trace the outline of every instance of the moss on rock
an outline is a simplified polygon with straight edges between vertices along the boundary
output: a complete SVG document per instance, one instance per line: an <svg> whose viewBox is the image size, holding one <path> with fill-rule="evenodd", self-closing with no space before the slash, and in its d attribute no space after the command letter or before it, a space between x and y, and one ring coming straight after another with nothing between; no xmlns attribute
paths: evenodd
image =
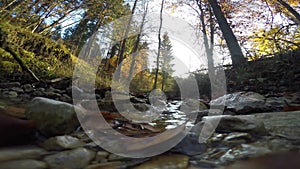
<svg viewBox="0 0 300 169"><path fill-rule="evenodd" d="M35 33L31 33L31 32L23 28L17 26L11 25L8 22L0 20L0 68L2 74L18 73L20 74L22 70L21 69L16 61L14 61L13 57L2 48L7 45L16 52L19 53L21 58L26 65L38 76L42 78L51 78L59 76L72 76L73 66L72 55L70 51L63 45L55 42L53 40Z"/></svg>

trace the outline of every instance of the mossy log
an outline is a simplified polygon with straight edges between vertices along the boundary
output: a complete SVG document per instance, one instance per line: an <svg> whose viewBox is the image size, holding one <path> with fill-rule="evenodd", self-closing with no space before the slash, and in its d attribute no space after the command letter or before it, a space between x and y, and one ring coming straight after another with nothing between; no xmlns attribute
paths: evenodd
<svg viewBox="0 0 300 169"><path fill-rule="evenodd" d="M6 45L5 47L4 45L4 50L12 55L13 57L21 67L23 71L27 72L34 80L38 82L40 81L38 77L26 66L20 56L10 48L10 47Z"/></svg>
<svg viewBox="0 0 300 169"><path fill-rule="evenodd" d="M27 72L34 80L38 82L40 81L38 77L26 66L20 56L10 47L9 42L7 42L8 37L7 32L3 31L3 29L4 28L0 27L0 47L4 49L7 52L13 56L13 57L21 67L23 72L24 71Z"/></svg>

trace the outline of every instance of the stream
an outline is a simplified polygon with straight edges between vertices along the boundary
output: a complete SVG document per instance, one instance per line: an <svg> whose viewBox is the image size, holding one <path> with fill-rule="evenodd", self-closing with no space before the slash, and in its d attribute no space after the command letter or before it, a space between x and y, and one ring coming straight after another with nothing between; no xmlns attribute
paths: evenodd
<svg viewBox="0 0 300 169"><path fill-rule="evenodd" d="M55 116L52 118L46 118L47 114L43 115L43 112L54 112L58 115L73 107L63 102L40 100L37 107L32 107L34 104L25 99L15 98L9 99L3 97L0 101L0 112L14 116L24 118L24 111L38 111L41 115L38 120L46 120L39 125L45 125L42 129L37 126L41 133L48 134L50 136L43 136L39 135L38 140L28 145L21 145L0 148L0 168L7 169L11 168L26 169L38 168L43 169L69 168L73 169L129 168L127 169L166 168L184 169L188 168L195 169L226 168L226 166L243 159L250 159L276 153L285 152L299 152L300 148L300 111L288 112L275 112L255 113L246 115L224 116L212 136L204 143L198 143L198 135L201 131L201 123L193 128L193 132L189 134L177 145L163 154L154 157L140 158L138 159L119 156L103 149L93 142L83 131L72 128L73 132L64 134L53 134L53 132L59 132L67 130L52 130L51 128L56 125ZM166 110L160 115L158 119L148 124L143 124L144 130L128 122L119 129L124 130L128 135L139 133L148 135L157 131L146 125L152 126L155 128L163 128L167 131L175 128L186 122L187 118L184 112L179 111L183 101L171 101L165 104ZM49 126L45 128L48 122L50 122ZM71 126L59 126L62 127L73 127ZM139 147L131 146L135 149ZM109 142L117 145L117 143Z"/></svg>

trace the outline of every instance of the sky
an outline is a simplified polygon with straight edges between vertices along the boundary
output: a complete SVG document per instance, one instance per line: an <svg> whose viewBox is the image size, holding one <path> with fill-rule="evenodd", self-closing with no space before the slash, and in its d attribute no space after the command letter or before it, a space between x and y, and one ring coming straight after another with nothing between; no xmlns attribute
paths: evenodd
<svg viewBox="0 0 300 169"><path fill-rule="evenodd" d="M175 58L172 64L174 64L174 68L175 72L172 74L175 76L185 77L189 75L187 74L198 69L203 65L207 65L206 61L201 60L198 55L196 51L193 50L193 47L187 44L182 40L175 35L177 37L171 36L169 33L170 40L172 44L172 52ZM163 13L172 17L180 19L189 24L195 23L197 18L192 15L188 15L191 11L189 7L185 6L174 9L169 8L170 4L168 0L164 7ZM151 0L149 5L150 13L155 13L159 14L161 2L161 0ZM151 53L149 59L149 64L151 68L154 68L155 66L154 60L156 59L156 54ZM156 44L150 45L150 48L157 51L157 33L151 36L151 38ZM164 22L169 19L164 17L163 17L163 27L168 27L168 23ZM183 32L186 29L179 30ZM157 20L159 22L158 17ZM174 25L177 27L178 25Z"/></svg>

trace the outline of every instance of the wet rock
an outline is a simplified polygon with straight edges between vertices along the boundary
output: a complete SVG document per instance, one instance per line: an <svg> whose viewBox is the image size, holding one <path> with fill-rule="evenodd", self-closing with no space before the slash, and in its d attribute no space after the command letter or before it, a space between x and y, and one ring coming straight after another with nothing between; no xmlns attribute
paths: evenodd
<svg viewBox="0 0 300 169"><path fill-rule="evenodd" d="M263 112L270 111L272 110L270 105L265 102L266 98L263 96L257 93L251 92L246 93L240 92L236 92L238 93L227 94L210 102L211 106L225 105L227 107L226 108L239 114L243 114L259 112Z"/></svg>
<svg viewBox="0 0 300 169"><path fill-rule="evenodd" d="M96 151L100 150L99 149L99 145L98 145L94 142L91 142L87 143L82 147L86 148ZM91 141L90 139L89 141Z"/></svg>
<svg viewBox="0 0 300 169"><path fill-rule="evenodd" d="M113 92L107 91L105 94L104 100L108 101L112 101L115 100L117 102L127 101L130 100L130 95L129 93L117 92Z"/></svg>
<svg viewBox="0 0 300 169"><path fill-rule="evenodd" d="M132 96L134 97L130 97L130 101L133 103L146 103L146 100L144 99L139 98Z"/></svg>
<svg viewBox="0 0 300 169"><path fill-rule="evenodd" d="M205 116L208 116L209 112L209 110L205 110L201 111L194 111L191 113L197 113L197 118L196 116L195 124L201 121L203 120L201 119Z"/></svg>
<svg viewBox="0 0 300 169"><path fill-rule="evenodd" d="M62 97L61 96L61 94L54 92L50 91L48 92L44 92L44 93L48 99L49 98L54 99Z"/></svg>
<svg viewBox="0 0 300 169"><path fill-rule="evenodd" d="M188 168L190 169L209 169L216 168L218 166L217 163L217 162L207 160L201 159L199 160L193 160L189 162L191 163L193 167ZM201 168L196 168L198 167L199 167ZM194 166L195 168L193 168Z"/></svg>
<svg viewBox="0 0 300 169"><path fill-rule="evenodd" d="M18 93L24 93L24 90L20 87L13 87L9 90L14 91Z"/></svg>
<svg viewBox="0 0 300 169"><path fill-rule="evenodd" d="M268 146L271 151L272 149L272 152L281 152L285 151L300 150L300 146L299 142L300 143L299 139L295 140L290 140L282 138L275 138L277 139L272 139L267 141L267 143L263 144L267 146Z"/></svg>
<svg viewBox="0 0 300 169"><path fill-rule="evenodd" d="M251 157L258 157L272 152L271 151L269 148L265 147L258 146L246 144L243 144L227 151L224 155L219 158L221 159L219 159L221 163L226 163L241 159L243 159Z"/></svg>
<svg viewBox="0 0 300 169"><path fill-rule="evenodd" d="M104 162L108 159L105 159L108 157L109 153L105 151L98 151L96 154L96 158L94 159L98 162Z"/></svg>
<svg viewBox="0 0 300 169"><path fill-rule="evenodd" d="M300 111L294 111L292 112L279 112L265 113L255 114L252 116L245 116L245 118L254 118L260 121L263 121L266 129L271 135L275 135L293 140L300 140L300 129L299 131L300 123L299 125L300 117Z"/></svg>
<svg viewBox="0 0 300 169"><path fill-rule="evenodd" d="M107 161L118 161L127 159L129 158L121 156L114 154L110 154L107 159L109 160Z"/></svg>
<svg viewBox="0 0 300 169"><path fill-rule="evenodd" d="M18 93L15 91L5 91L1 94L5 97L11 98L15 98L18 97Z"/></svg>
<svg viewBox="0 0 300 169"><path fill-rule="evenodd" d="M60 90L52 87L48 87L50 88L47 88L45 92L49 92L58 93L62 92Z"/></svg>
<svg viewBox="0 0 300 169"><path fill-rule="evenodd" d="M224 139L224 141L229 142L237 140L252 140L252 136L250 134L246 133L232 132L234 133L229 133Z"/></svg>
<svg viewBox="0 0 300 169"><path fill-rule="evenodd" d="M86 167L84 168L87 169L111 169L122 168L121 166L125 165L124 164L124 162L120 161L116 161L112 162L107 162L96 164L89 165Z"/></svg>
<svg viewBox="0 0 300 169"><path fill-rule="evenodd" d="M77 131L71 134L72 137L75 137L81 140L85 140L89 138L85 131Z"/></svg>
<svg viewBox="0 0 300 169"><path fill-rule="evenodd" d="M39 158L47 153L44 149L34 146L20 146L16 147L2 148L0 150L0 162L2 162L12 160L28 159L32 159Z"/></svg>
<svg viewBox="0 0 300 169"><path fill-rule="evenodd" d="M7 104L3 102L0 101L0 113L5 113L6 111Z"/></svg>
<svg viewBox="0 0 300 169"><path fill-rule="evenodd" d="M173 152L185 154L190 156L193 155L201 154L201 153L205 152L207 147L206 144L200 143L198 141L198 136L194 134L190 133L178 144L173 148L170 150Z"/></svg>
<svg viewBox="0 0 300 169"><path fill-rule="evenodd" d="M266 129L263 122L252 117L253 118L248 117L236 116L224 115L226 116L208 116L204 117L204 121L213 124L218 124L217 128L216 129L217 132L225 133L236 132L248 132L252 134L259 135L266 135L267 133Z"/></svg>
<svg viewBox="0 0 300 169"><path fill-rule="evenodd" d="M77 97L81 95L84 91L78 87L73 85L72 86L67 88L66 90L67 94L74 97L74 96Z"/></svg>
<svg viewBox="0 0 300 169"><path fill-rule="evenodd" d="M25 160L21 160L9 161L1 163L0 164L0 169L44 169L48 168L46 163L45 162L29 159Z"/></svg>
<svg viewBox="0 0 300 169"><path fill-rule="evenodd" d="M33 92L34 90L33 86L30 84L27 84L23 85L24 92L27 93Z"/></svg>
<svg viewBox="0 0 300 169"><path fill-rule="evenodd" d="M60 169L64 168L73 169L81 169L87 166L90 162L95 156L95 152L92 151L84 148L80 148L76 149L67 151L60 152L56 154L48 156L45 157L44 160L50 167L52 169Z"/></svg>
<svg viewBox="0 0 300 169"><path fill-rule="evenodd" d="M116 112L117 110L114 105L114 102L112 101L107 100L103 99L102 100L98 100L97 102L100 110L103 111ZM87 107L85 105L89 103L87 102L82 102L81 105L82 103L83 107Z"/></svg>
<svg viewBox="0 0 300 169"><path fill-rule="evenodd" d="M35 121L36 123L37 129L43 134L47 136L61 135L68 134L76 130L79 125L79 124L75 110L76 109L80 112L80 108L64 102L52 100L50 99L39 97L35 97L30 103L26 111L26 116L30 119Z"/></svg>
<svg viewBox="0 0 300 169"><path fill-rule="evenodd" d="M43 91L39 90L35 90L37 91L34 91L30 94L34 97L37 96L41 97L46 95Z"/></svg>
<svg viewBox="0 0 300 169"><path fill-rule="evenodd" d="M136 169L155 169L153 168L161 169L165 168L172 169L185 169L188 167L189 163L189 157L184 155L174 154L172 155L164 155L156 157L155 157L151 160L140 165L136 167L133 168Z"/></svg>
<svg viewBox="0 0 300 169"><path fill-rule="evenodd" d="M206 105L198 100L190 99L186 99L188 100L183 101L182 106L181 104L180 110L184 112L188 112L197 111L206 110L209 108Z"/></svg>
<svg viewBox="0 0 300 169"><path fill-rule="evenodd" d="M64 136L58 136L50 138L43 143L43 147L48 150L57 150L72 149L77 148L85 144L82 142L77 138L70 136L66 135Z"/></svg>
<svg viewBox="0 0 300 169"><path fill-rule="evenodd" d="M5 83L0 83L0 88L10 88L15 87L19 87L22 85L18 82L9 82Z"/></svg>
<svg viewBox="0 0 300 169"><path fill-rule="evenodd" d="M72 98L66 94L64 94L58 99L61 101L70 103L71 101L72 103Z"/></svg>
<svg viewBox="0 0 300 169"><path fill-rule="evenodd" d="M133 107L139 111L143 111L142 112L149 110L149 108L150 106L144 103L137 103L133 104Z"/></svg>
<svg viewBox="0 0 300 169"><path fill-rule="evenodd" d="M300 105L300 92L295 92L297 93L293 93L291 96L291 101L295 103L299 103Z"/></svg>
<svg viewBox="0 0 300 169"><path fill-rule="evenodd" d="M276 110L280 110L284 107L285 103L285 101L289 103L291 102L290 100L284 97L270 97L266 99L266 103L272 106L272 109L276 111Z"/></svg>
<svg viewBox="0 0 300 169"><path fill-rule="evenodd" d="M213 135L209 138L209 142L211 143L216 142L218 143L223 141L224 139L228 134L213 133Z"/></svg>

